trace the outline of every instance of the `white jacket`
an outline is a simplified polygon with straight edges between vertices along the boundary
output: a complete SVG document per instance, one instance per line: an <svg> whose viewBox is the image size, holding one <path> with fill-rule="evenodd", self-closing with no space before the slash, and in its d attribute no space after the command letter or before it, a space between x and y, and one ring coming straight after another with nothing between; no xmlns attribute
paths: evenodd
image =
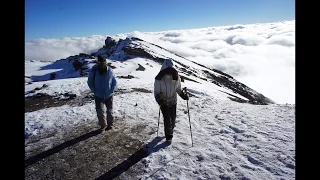
<svg viewBox="0 0 320 180"><path fill-rule="evenodd" d="M171 60L165 60L158 75L156 77L154 84L154 96L160 95L164 101L164 104L169 106L177 104L177 92L180 96L181 92L181 82L180 77L175 69L173 69L173 64ZM173 75L174 76L176 77L174 79Z"/></svg>

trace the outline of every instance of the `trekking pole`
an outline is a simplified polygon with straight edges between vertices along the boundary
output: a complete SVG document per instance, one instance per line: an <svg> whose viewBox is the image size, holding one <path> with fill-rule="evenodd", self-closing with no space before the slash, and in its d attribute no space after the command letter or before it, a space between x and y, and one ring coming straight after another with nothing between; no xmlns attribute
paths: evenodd
<svg viewBox="0 0 320 180"><path fill-rule="evenodd" d="M157 138L158 136L159 127L160 115L160 109L161 105L159 108L159 110L158 123L157 134Z"/></svg>
<svg viewBox="0 0 320 180"><path fill-rule="evenodd" d="M159 110L158 123L157 136L158 138L159 125L160 117L160 113L161 105L159 106ZM164 93L160 92L160 98L162 98L163 94Z"/></svg>
<svg viewBox="0 0 320 180"><path fill-rule="evenodd" d="M187 107L188 111L189 123L191 136L192 146L193 148L193 143L192 132L191 128L190 115L189 111L188 100L187 101ZM185 87L184 89L187 96L187 88Z"/></svg>

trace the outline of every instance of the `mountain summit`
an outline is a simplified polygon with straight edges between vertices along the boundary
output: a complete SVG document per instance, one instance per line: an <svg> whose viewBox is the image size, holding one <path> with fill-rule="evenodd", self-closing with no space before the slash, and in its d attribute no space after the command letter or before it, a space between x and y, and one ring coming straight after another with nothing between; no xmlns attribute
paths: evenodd
<svg viewBox="0 0 320 180"><path fill-rule="evenodd" d="M212 69L183 57L155 44L143 40L135 37L120 39L117 41L111 37L107 37L105 40L105 45L96 52L89 54L81 53L78 55L70 56L65 59L58 60L49 65L41 68L46 69L52 69L50 68L63 69L57 72L40 76L35 76L25 77L30 81L39 81L87 76L96 59L96 56L101 55L107 58L109 66L114 69L119 68L124 68L127 60L138 58L143 58L149 61L154 61L160 64L166 59L172 59L175 63L175 67L178 71L181 77L181 82L190 81L201 84L206 83L214 84L219 87L220 92L228 94L228 98L234 101L245 103L265 105L275 103L270 99L242 83L238 81L231 76L216 69ZM139 64L138 70L144 71L145 67ZM125 75L129 78L130 74Z"/></svg>

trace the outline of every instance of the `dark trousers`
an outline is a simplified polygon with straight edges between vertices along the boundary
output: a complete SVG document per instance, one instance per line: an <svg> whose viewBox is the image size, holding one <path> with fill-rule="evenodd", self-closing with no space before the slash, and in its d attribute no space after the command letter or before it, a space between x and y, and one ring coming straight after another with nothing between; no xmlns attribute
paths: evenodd
<svg viewBox="0 0 320 180"><path fill-rule="evenodd" d="M106 127L106 120L105 115L103 110L104 106L103 108L104 104L106 108L107 124L111 126L113 123L113 96L110 96L110 97L106 99L100 98L96 96L95 97L95 104L97 115L99 122L99 124L101 127L102 128Z"/></svg>
<svg viewBox="0 0 320 180"><path fill-rule="evenodd" d="M164 120L164 128L166 140L171 140L173 136L173 130L175 126L176 114L176 105L169 106L165 105L162 105L161 108L162 113Z"/></svg>

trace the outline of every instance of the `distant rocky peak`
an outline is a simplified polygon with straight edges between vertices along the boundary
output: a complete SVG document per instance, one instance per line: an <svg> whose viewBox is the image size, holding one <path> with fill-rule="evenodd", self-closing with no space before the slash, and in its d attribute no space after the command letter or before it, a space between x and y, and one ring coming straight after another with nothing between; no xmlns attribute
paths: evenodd
<svg viewBox="0 0 320 180"><path fill-rule="evenodd" d="M105 48L109 48L108 49L113 46L117 44L116 40L115 40L112 38L108 36L105 40Z"/></svg>

